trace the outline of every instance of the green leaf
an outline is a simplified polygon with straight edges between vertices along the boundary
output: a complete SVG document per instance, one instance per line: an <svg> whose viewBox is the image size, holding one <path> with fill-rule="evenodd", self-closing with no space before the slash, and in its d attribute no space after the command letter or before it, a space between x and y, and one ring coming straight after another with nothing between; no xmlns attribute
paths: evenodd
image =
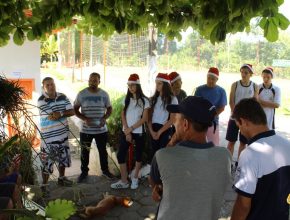
<svg viewBox="0 0 290 220"><path fill-rule="evenodd" d="M24 33L21 28L17 28L13 36L13 40L15 44L20 46L21 45L23 44L25 39L24 37Z"/></svg>
<svg viewBox="0 0 290 220"><path fill-rule="evenodd" d="M286 30L287 29L289 25L289 21L283 14L279 13L275 16L279 19L279 26L282 30Z"/></svg>
<svg viewBox="0 0 290 220"><path fill-rule="evenodd" d="M266 39L271 42L274 42L278 40L279 35L278 31L278 27L276 26L272 20L269 20L268 31L267 29Z"/></svg>
<svg viewBox="0 0 290 220"><path fill-rule="evenodd" d="M54 201L50 201L45 209L46 217L59 220L63 220L67 219L76 212L76 208L74 203L71 201L58 199Z"/></svg>
<svg viewBox="0 0 290 220"><path fill-rule="evenodd" d="M284 0L276 0L276 2L277 2L279 6L283 4L284 2Z"/></svg>
<svg viewBox="0 0 290 220"><path fill-rule="evenodd" d="M262 29L264 29L267 22L267 19L264 17L260 20L259 25Z"/></svg>
<svg viewBox="0 0 290 220"><path fill-rule="evenodd" d="M35 40L36 38L34 35L32 30L29 30L27 33L27 39L31 41Z"/></svg>

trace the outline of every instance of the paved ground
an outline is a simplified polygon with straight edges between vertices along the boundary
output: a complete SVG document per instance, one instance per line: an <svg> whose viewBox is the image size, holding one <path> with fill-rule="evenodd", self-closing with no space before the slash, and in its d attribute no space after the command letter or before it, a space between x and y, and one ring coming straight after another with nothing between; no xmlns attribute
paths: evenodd
<svg viewBox="0 0 290 220"><path fill-rule="evenodd" d="M100 176L101 172L99 167L98 154L96 148L93 144L90 156L90 176L87 182L82 184L74 184L74 186L70 188L61 187L57 186L55 181L51 181L50 184L51 195L50 199L63 198L73 200L80 207L87 205L93 205L102 199L102 195L107 192L112 195L129 196L133 199L133 206L129 208L118 207L114 209L106 216L98 219L111 220L121 220L125 219L129 220L148 219L154 219L157 206L151 198L151 190L146 179L141 180L140 187L136 190L114 190L110 189L111 182L105 178ZM75 181L80 171L79 148L76 139L78 136L78 118L72 117L70 121L71 125L71 129L75 136L70 138L73 162L72 160L72 167L68 169L66 173L71 179ZM236 195L232 190L230 184L224 197L224 203L220 213L220 220L229 219L233 204ZM226 143L224 139L229 112L227 108L220 118L220 129L221 145L226 147ZM277 120L278 133L288 138L289 138L289 133L287 133L287 125L289 121L289 117L279 117ZM68 87L62 82L57 81L57 88L68 96L73 101L77 92ZM116 167L112 161L115 160L115 153L113 153L108 149L111 158L110 163L110 169L116 172ZM57 173L56 173L52 180L56 180ZM39 198L42 202L46 203L47 201ZM74 217L73 219L78 219L78 217ZM235 153L234 159L236 156L236 151Z"/></svg>

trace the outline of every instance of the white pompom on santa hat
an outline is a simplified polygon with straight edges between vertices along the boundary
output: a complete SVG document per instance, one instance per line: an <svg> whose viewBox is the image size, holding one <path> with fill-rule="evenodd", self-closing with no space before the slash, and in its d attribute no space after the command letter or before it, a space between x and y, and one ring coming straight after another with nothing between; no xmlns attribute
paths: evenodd
<svg viewBox="0 0 290 220"><path fill-rule="evenodd" d="M170 79L168 75L169 74L163 73L158 73L158 75L157 75L155 80L158 81L160 81L165 82L170 84Z"/></svg>
<svg viewBox="0 0 290 220"><path fill-rule="evenodd" d="M132 74L129 76L127 84L129 85L132 84L140 84L140 82L139 75L135 73L133 74Z"/></svg>
<svg viewBox="0 0 290 220"><path fill-rule="evenodd" d="M207 74L208 75L216 77L218 80L219 76L219 72L218 68L214 67L210 67Z"/></svg>

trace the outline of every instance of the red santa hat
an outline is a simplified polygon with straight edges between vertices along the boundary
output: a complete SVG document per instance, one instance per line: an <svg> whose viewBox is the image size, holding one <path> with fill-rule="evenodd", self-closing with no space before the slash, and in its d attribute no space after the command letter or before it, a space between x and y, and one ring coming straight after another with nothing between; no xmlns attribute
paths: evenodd
<svg viewBox="0 0 290 220"><path fill-rule="evenodd" d="M172 72L168 75L170 79L171 84L172 84L179 79L181 79L180 75L176 72L174 72L176 71Z"/></svg>
<svg viewBox="0 0 290 220"><path fill-rule="evenodd" d="M274 72L272 67L267 67L261 72L267 71L268 73L269 71L272 76L273 77L274 76Z"/></svg>
<svg viewBox="0 0 290 220"><path fill-rule="evenodd" d="M133 74L132 74L129 76L127 84L140 84L140 82L139 75L135 73Z"/></svg>
<svg viewBox="0 0 290 220"><path fill-rule="evenodd" d="M165 82L170 84L170 79L168 75L169 74L163 73L158 73L158 75L156 77L156 81L160 81Z"/></svg>
<svg viewBox="0 0 290 220"><path fill-rule="evenodd" d="M249 68L252 73L254 73L254 72L253 68L251 64L243 64L240 68L241 70L244 66L245 67Z"/></svg>
<svg viewBox="0 0 290 220"><path fill-rule="evenodd" d="M218 80L219 76L219 72L218 68L214 67L210 67L208 71L207 75L210 75L216 77Z"/></svg>

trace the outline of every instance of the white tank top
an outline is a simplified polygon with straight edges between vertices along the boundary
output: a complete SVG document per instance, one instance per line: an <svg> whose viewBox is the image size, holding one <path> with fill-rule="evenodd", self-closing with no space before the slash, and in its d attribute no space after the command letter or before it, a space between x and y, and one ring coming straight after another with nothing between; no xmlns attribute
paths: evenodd
<svg viewBox="0 0 290 220"><path fill-rule="evenodd" d="M254 97L255 91L255 82L254 84L251 80L250 83L248 86L243 86L241 82L242 81L237 81L236 84L235 97L234 101L235 105L241 100L247 98L249 98Z"/></svg>

